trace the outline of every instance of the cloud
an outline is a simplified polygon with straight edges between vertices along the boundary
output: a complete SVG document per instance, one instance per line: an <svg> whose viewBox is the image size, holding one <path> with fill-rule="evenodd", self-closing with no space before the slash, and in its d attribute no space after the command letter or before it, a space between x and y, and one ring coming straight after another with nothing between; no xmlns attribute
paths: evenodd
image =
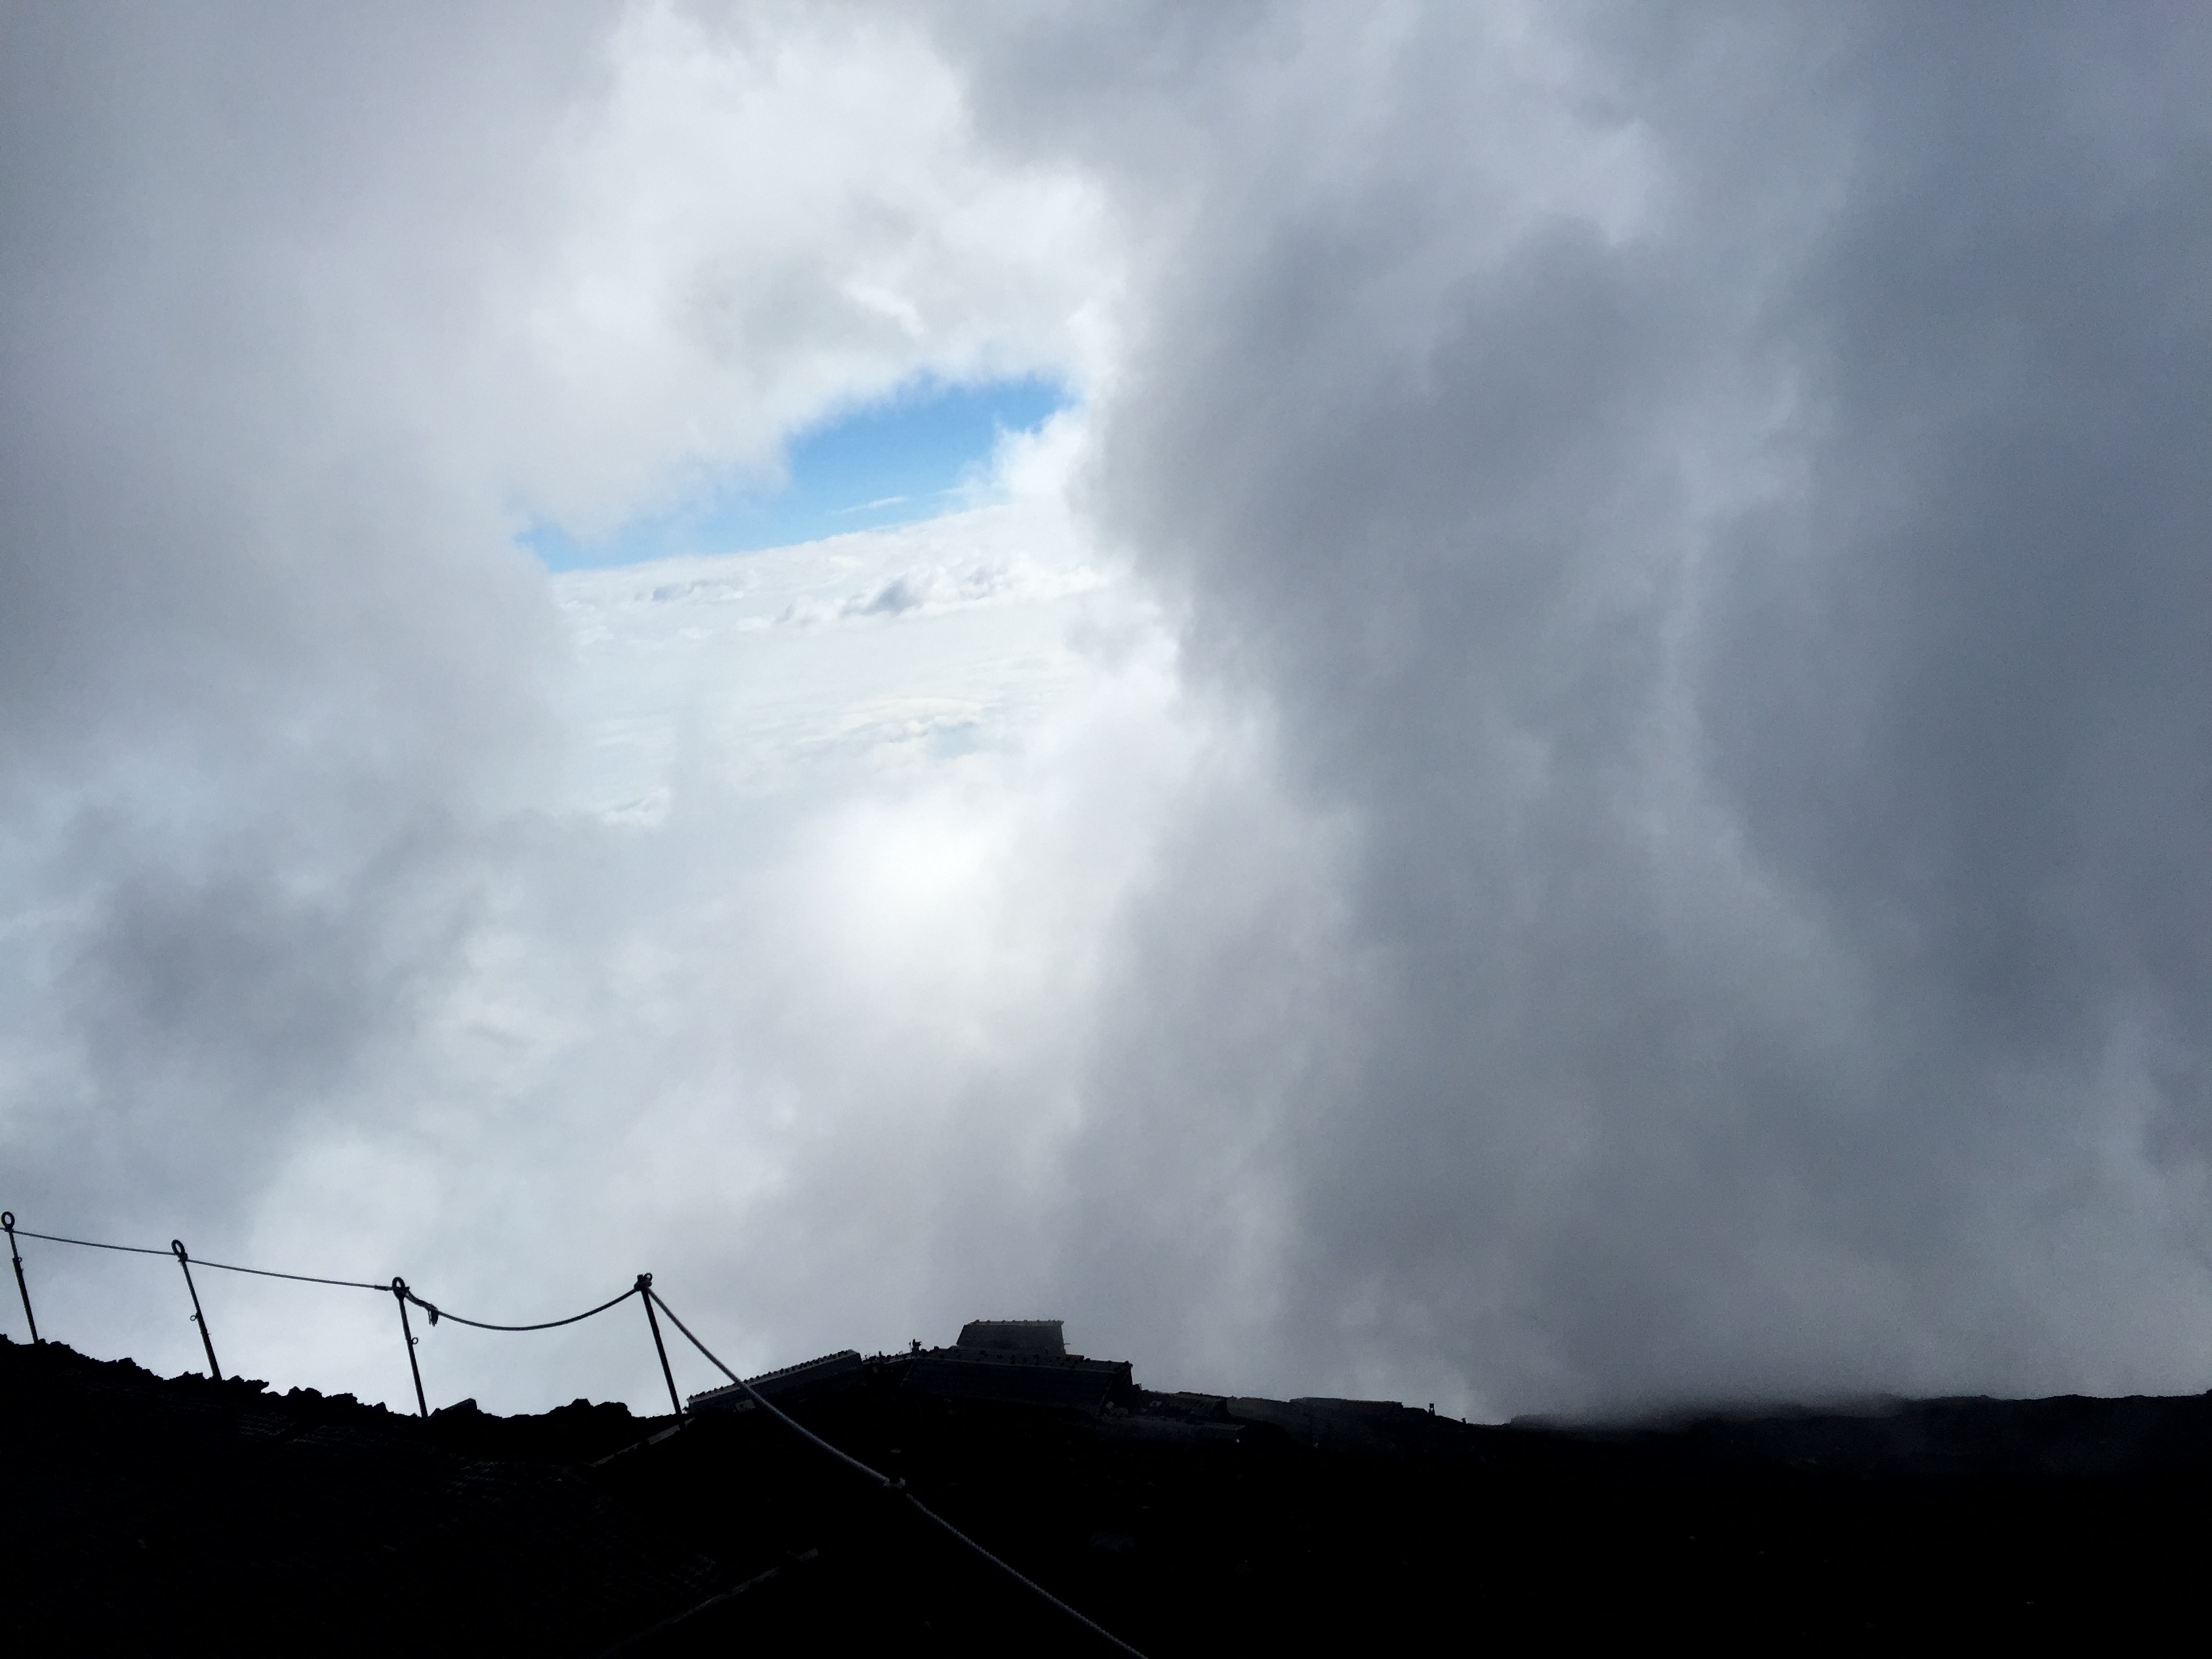
<svg viewBox="0 0 2212 1659"><path fill-rule="evenodd" d="M1275 9L1186 27L1073 18L967 41L993 131L1098 169L1162 246L1091 489L1110 531L1189 599L1193 661L1274 711L1290 787L1352 826L1337 954L1362 966L1352 986L1273 973L1280 1042L1333 1055L1254 1108L1285 1211L1279 1340L1338 1378L1431 1376L1496 1408L1778 1390L2193 1387L2206 1361L2201 836L2202 428L2204 128L2185 88L2202 64L2202 31L2047 11L2000 41L1967 19L1680 12L1679 32L1517 10ZM1173 1032L1182 1075L1227 1054L1207 1021ZM1209 891L1219 855L1194 854L1183 890Z"/></svg>
<svg viewBox="0 0 2212 1659"><path fill-rule="evenodd" d="M535 514L585 524L653 508L707 471L774 468L780 436L912 378L1035 374L1080 384L1096 352L1110 268L1091 191L1067 171L1002 165L969 141L957 82L910 29L863 15L798 10L401 9L312 22L210 5L144 19L26 13L11 29L1 344L9 362L0 587L0 836L12 949L0 1006L10 1206L99 1234L217 1240L411 1272L464 1257L493 1293L589 1276L565 1261L527 1270L501 1218L552 1224L551 1171L621 1152L624 1110L545 1066L594 1025L586 987L651 991L646 964L684 947L736 860L775 857L802 809L699 828L681 855L630 848L637 828L574 818L575 660L550 586L510 538ZM271 1321L261 1352L334 1382L389 1346L381 1325L246 1299L229 1317ZM62 1261L40 1271L88 1274L81 1339L183 1364L160 1291ZM601 1080L710 1098L717 1037L687 1048L638 1006ZM594 905L596 892L632 893L637 939ZM286 1208L301 1166L325 1182L307 1211ZM488 1082L483 1054L536 1054ZM768 901L757 925L805 926ZM646 711L680 722L680 695Z"/></svg>
<svg viewBox="0 0 2212 1659"><path fill-rule="evenodd" d="M1486 1413L1615 1406L1686 1395L2197 1387L2207 1358L2203 496L2203 31L2173 15L2030 11L2000 36L1920 12L1288 7L899 14L844 8L367 12L327 31L209 7L115 31L96 13L26 13L7 70L0 634L8 957L0 985L0 1113L17 1212L340 1273L400 1271L457 1308L559 1313L648 1267L761 1364L1031 1312L1170 1382L1408 1397ZM1086 401L1017 443L972 513L801 552L545 579L509 540L532 516L614 525L736 471L774 469L781 436L915 377L1053 376ZM223 1291L251 1370L400 1396L388 1312ZM437 1334L435 1385L510 1406L657 1385L643 1343L583 1327L516 1359ZM167 1286L40 1261L95 1343L191 1364Z"/></svg>

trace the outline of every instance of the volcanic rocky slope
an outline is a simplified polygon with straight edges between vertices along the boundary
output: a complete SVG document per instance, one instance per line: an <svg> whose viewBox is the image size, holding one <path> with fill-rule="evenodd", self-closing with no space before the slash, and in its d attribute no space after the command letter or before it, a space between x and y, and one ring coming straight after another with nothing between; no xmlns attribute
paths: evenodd
<svg viewBox="0 0 2212 1659"><path fill-rule="evenodd" d="M1685 1634L1731 1644L1878 1636L2118 1636L2193 1613L2212 1473L2212 1399L1895 1401L1847 1410L1713 1414L1634 1425L1479 1427L1376 1401L1249 1400L1140 1389L1123 1365L958 1347L867 1359L839 1355L763 1380L778 1407L882 1471L1025 1573L1148 1654L1457 1650L1509 1640ZM702 1398L683 1425L585 1401L536 1417L493 1418L465 1403L422 1420L337 1398L93 1361L57 1344L0 1344L5 1481L0 1540L10 1639L22 1650L306 1653L841 1651L883 1642L912 1651L1105 1651L1091 1637L736 1393Z"/></svg>

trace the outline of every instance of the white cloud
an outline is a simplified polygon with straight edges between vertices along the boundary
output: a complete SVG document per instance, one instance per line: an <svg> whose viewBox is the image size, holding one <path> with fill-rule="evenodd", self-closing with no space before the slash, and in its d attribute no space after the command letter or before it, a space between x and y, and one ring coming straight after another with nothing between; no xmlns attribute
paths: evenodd
<svg viewBox="0 0 2212 1659"><path fill-rule="evenodd" d="M8 176L6 584L0 611L12 956L0 1003L13 1207L106 1234L158 1231L434 1276L459 1258L492 1299L590 1276L531 1248L595 1191L690 1214L652 1176L665 1162L732 1205L789 1158L772 1131L802 1090L865 1091L810 1070L809 1033L841 1055L867 1012L775 967L869 893L934 871L943 897L897 922L909 938L946 906L988 911L988 878L955 831L965 801L985 853L1015 833L1036 742L1085 752L1083 721L1157 721L1158 657L1127 654L1095 694L1051 613L1064 526L1030 560L1006 500L957 528L933 529L836 601L860 607L766 665L696 648L730 610L700 602L665 637L611 599L608 632L572 647L553 589L507 540L523 514L620 520L717 469L767 465L784 430L908 378L1042 371L1083 383L1107 339L1115 267L1097 196L1066 169L1006 163L971 142L957 80L903 23L809 8L714 15L643 5L623 10L377 12L313 24L202 8L119 35L55 15L23 28L4 88L28 159ZM160 1297L72 1297L83 1263L43 1262L60 1333L180 1364ZM747 673L823 675L843 663L864 684L783 684L764 708L744 702ZM344 1359L271 1329L258 1346L331 1381ZM896 784L928 857L866 805ZM932 955L912 942L866 958L888 985ZM904 641L975 629L998 664ZM759 1054L720 997L760 1012ZM618 1202L616 1234L665 1236ZM738 1122L701 1142L736 1088Z"/></svg>
<svg viewBox="0 0 2212 1659"><path fill-rule="evenodd" d="M496 344L484 395L498 417L453 439L496 446L481 464L506 474L526 507L588 533L716 469L773 467L782 435L834 410L878 396L922 370L952 380L1044 372L1086 384L1109 353L1116 252L1100 194L1075 170L1007 161L975 144L957 79L918 32L891 17L814 8L751 8L712 15L654 4L632 9L607 44L608 93L564 122L537 234L504 256L486 301L486 333Z"/></svg>

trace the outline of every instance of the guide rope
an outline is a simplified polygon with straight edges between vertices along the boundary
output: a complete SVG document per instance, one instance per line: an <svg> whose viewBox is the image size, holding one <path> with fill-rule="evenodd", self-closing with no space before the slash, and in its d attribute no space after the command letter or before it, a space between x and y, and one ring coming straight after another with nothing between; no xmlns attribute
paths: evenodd
<svg viewBox="0 0 2212 1659"><path fill-rule="evenodd" d="M297 1273L221 1262L199 1257L190 1257L191 1266L298 1282L364 1290L383 1294L398 1294L426 1311L434 1325L442 1319L480 1329L504 1332L526 1332L558 1328L592 1317L639 1293L636 1285L586 1311L561 1319L526 1324L503 1324L470 1319L442 1309L396 1282L380 1283ZM9 1236L86 1248L175 1258L182 1248L173 1240L170 1249L155 1249L46 1234L11 1225Z"/></svg>
<svg viewBox="0 0 2212 1659"><path fill-rule="evenodd" d="M11 1230L16 1236L72 1245L114 1251L164 1256L172 1256L172 1250L97 1242L40 1233L26 1229L16 1228Z"/></svg>
<svg viewBox="0 0 2212 1659"><path fill-rule="evenodd" d="M434 1326L442 1318L476 1328L498 1332L520 1333L553 1328L575 1323L610 1310L640 1292L636 1285L586 1311L564 1318L529 1324L501 1324L469 1319L442 1310L417 1295L410 1289L394 1287L394 1291L428 1313ZM381 1291L386 1286L369 1286Z"/></svg>
<svg viewBox="0 0 2212 1659"><path fill-rule="evenodd" d="M230 1272L301 1282L374 1291L386 1288L373 1283L325 1278L245 1267L193 1258L195 1265Z"/></svg>
<svg viewBox="0 0 2212 1659"><path fill-rule="evenodd" d="M1116 1650L1142 1659L1144 1654L1027 1577L928 1507L908 1490L904 1480L886 1475L839 1449L780 1409L709 1350L649 1285L641 1287L644 1293L707 1359L746 1394L753 1403L814 1446L873 1483L881 1492L901 1498L919 1515L986 1563Z"/></svg>
<svg viewBox="0 0 2212 1659"><path fill-rule="evenodd" d="M885 1474L829 1442L778 1407L714 1354L653 1290L652 1275L641 1273L629 1289L582 1312L562 1318L524 1324L496 1323L456 1316L421 1297L400 1276L381 1284L259 1268L192 1258L179 1239L164 1250L17 1229L12 1211L0 1214L33 1342L40 1340L15 1242L18 1237L113 1252L172 1257L184 1273L210 1373L217 1382L223 1380L191 1273L192 1267L391 1295L398 1303L419 1412L427 1418L428 1412L415 1352L417 1342L406 1319L409 1304L425 1310L433 1327L444 1319L477 1329L503 1333L525 1333L562 1328L596 1316L635 1297L641 1298L678 1424L687 1417L675 1385L654 1311L663 1314L702 1356L771 1417L828 1456L857 1474L885 1494L901 1498L921 1517L985 1563L1116 1651L1143 1659L1141 1652L1030 1578L922 1503L901 1480Z"/></svg>
<svg viewBox="0 0 2212 1659"><path fill-rule="evenodd" d="M349 1288L384 1291L388 1286L372 1283L308 1275L223 1263L196 1257L191 1259L195 1266L253 1275ZM11 1231L19 1237L111 1251L168 1256L173 1255L173 1249L161 1249L78 1239L17 1228Z"/></svg>

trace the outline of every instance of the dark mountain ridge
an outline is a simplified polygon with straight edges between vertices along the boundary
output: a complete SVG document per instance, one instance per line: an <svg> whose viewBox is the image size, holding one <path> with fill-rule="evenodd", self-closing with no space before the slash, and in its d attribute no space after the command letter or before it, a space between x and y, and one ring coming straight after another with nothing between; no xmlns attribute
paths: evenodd
<svg viewBox="0 0 2212 1659"><path fill-rule="evenodd" d="M890 1356L832 1355L756 1380L777 1407L908 1489L1023 1572L1149 1654L1468 1648L1499 1638L1646 1638L1662 1629L1733 1644L1908 1634L2096 1636L2157 1628L2192 1605L2212 1465L2212 1398L1948 1400L1686 1414L1641 1424L1472 1425L1386 1401L1261 1400L1141 1389L1123 1364L969 1344ZM1090 1636L729 1389L695 1397L684 1422L583 1401L535 1416L498 1418L465 1402L421 1419L308 1390L180 1376L0 1339L0 1413L8 1482L0 1524L11 1629L92 1652L153 1645L253 1652L549 1652L837 1651L887 1641L925 1653L1018 1644L1051 1652L1104 1650Z"/></svg>

